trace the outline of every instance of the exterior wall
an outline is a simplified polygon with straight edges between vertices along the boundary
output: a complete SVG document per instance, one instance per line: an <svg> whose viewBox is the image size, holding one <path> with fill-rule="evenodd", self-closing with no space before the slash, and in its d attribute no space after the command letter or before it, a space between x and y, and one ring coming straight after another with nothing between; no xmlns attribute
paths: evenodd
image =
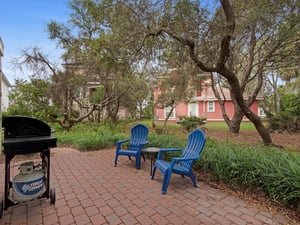
<svg viewBox="0 0 300 225"><path fill-rule="evenodd" d="M9 104L9 99L8 97L9 93L9 89L11 86L9 82L3 73L2 74L2 83L1 85L2 93L1 106L2 112L7 112L7 111Z"/></svg>
<svg viewBox="0 0 300 225"><path fill-rule="evenodd" d="M198 116L203 118L207 118L207 121L224 121L222 114L221 107L220 105L214 96L211 88L208 84L208 82L206 82L202 92L201 91L201 96L198 94L192 99L194 103L198 104ZM169 122L174 122L178 121L182 117L189 117L189 104L181 102L176 105L175 112L175 118L169 118ZM157 106L154 110L154 119L161 121L165 120L165 109ZM233 117L234 111L234 106L233 101L229 100L225 102L225 108L226 112L230 119ZM258 99L256 100L250 108L255 114L259 115ZM208 102L214 102L214 111L209 112L208 107ZM156 101L158 97L160 90L154 88L154 101ZM223 91L228 95L229 95L228 89ZM242 120L249 121L245 116ZM231 98L226 98L229 99Z"/></svg>
<svg viewBox="0 0 300 225"><path fill-rule="evenodd" d="M217 101L213 101L215 102L215 111L213 112L208 112L207 109L207 101L199 101L198 104L198 113L199 117L206 118L207 118L207 121L224 121L222 114L221 107ZM175 111L175 118L169 118L169 121L172 122L178 121L181 117L188 117L188 104L182 103L181 103L176 106ZM234 106L232 101L227 101L225 104L225 108L226 112L230 119L232 119L234 112ZM165 118L165 113L164 109L158 108L153 109L155 110L154 115L157 120L164 120ZM250 108L255 114L258 114L258 103L259 102L255 101ZM243 119L244 121L248 121L248 120L245 116Z"/></svg>
<svg viewBox="0 0 300 225"><path fill-rule="evenodd" d="M10 84L2 70L2 58L4 55L4 45L1 38L0 39L0 66L1 84L1 110L4 112L6 112L8 108L9 104L8 93L9 95L9 87L11 87L11 84Z"/></svg>
<svg viewBox="0 0 300 225"><path fill-rule="evenodd" d="M181 117L186 117L184 116L188 115L188 105L184 103L178 103L180 104L176 105L176 114L175 116L177 120Z"/></svg>

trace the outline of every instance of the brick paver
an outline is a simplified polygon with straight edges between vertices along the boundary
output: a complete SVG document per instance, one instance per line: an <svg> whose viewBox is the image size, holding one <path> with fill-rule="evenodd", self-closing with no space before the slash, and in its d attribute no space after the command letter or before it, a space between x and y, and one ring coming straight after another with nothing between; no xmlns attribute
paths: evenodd
<svg viewBox="0 0 300 225"><path fill-rule="evenodd" d="M89 224L133 224L219 224L286 224L290 221L283 215L262 209L255 205L250 204L198 181L198 188L194 188L190 180L176 175L172 176L167 195L161 195L162 177L158 170L155 180L149 178L150 160L143 162L140 170L136 170L134 160L130 161L125 157L120 157L117 168L113 166L114 156L114 149L82 153L69 148L56 148L51 150L51 171L50 186L56 190L56 205L51 205L49 199L41 199L11 207L4 211L0 224L25 224L32 225L59 224L63 225L74 224L84 225ZM0 164L0 191L3 197L4 181L4 164ZM12 174L17 174L18 162L12 161Z"/></svg>

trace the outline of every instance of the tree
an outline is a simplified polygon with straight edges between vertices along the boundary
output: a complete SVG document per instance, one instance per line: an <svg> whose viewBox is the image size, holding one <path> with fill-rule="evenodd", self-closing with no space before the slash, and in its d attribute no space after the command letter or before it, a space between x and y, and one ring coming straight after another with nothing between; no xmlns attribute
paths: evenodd
<svg viewBox="0 0 300 225"><path fill-rule="evenodd" d="M114 11L118 10L123 13L127 13L128 9L123 7L121 3L117 9L106 7L106 5L111 3L109 1L97 2L91 0L83 1L76 0L68 2L72 12L70 17L69 24L59 24L53 21L48 24L48 29L51 39L56 40L61 47L65 50L64 58L68 63L84 65L86 69L86 76L88 81L95 80L104 88L104 94L105 98L110 98L113 96L114 101L110 101L106 106L105 111L107 115L112 122L116 122L119 110L121 106L130 106L134 105L136 100L143 102L140 98L146 96L140 92L136 92L131 91L131 97L127 92L136 88L136 74L133 70L134 64L138 61L136 56L129 51L130 46L125 46L124 35L117 32L120 23L125 26L132 26L131 21L125 20L119 20L119 15ZM126 98L126 104L122 103Z"/></svg>
<svg viewBox="0 0 300 225"><path fill-rule="evenodd" d="M87 86L87 77L79 73L80 66L76 65L76 71L71 65L71 69L61 72L48 58L40 49L33 47L35 48L24 50L19 58L14 59L15 66L21 68L25 66L36 72L35 79L37 81L28 84L26 81L21 80L19 83L20 88L23 90L20 94L18 89L12 90L12 98L17 99L21 99L20 96L23 98L25 93L33 94L34 89L32 89L32 85L38 81L41 83L48 82L49 86L49 90L48 91L50 100L56 107L55 113L49 113L48 116L53 122L56 122L64 128L68 130L75 124L89 117L94 111L104 107L120 97L112 94L104 97L100 103L96 104L82 104L80 94L78 97L78 90ZM73 108L74 102L77 102L79 107L87 109L83 111L81 109L77 114ZM43 108L46 105L40 104L41 107L35 107L42 112L49 112ZM37 93L44 96L44 92L37 88ZM24 110L23 114L26 113L26 106L24 109L17 107L18 110ZM29 106L27 113L30 113L31 108ZM16 113L15 109L11 107L12 112ZM25 103L19 102L19 107ZM40 83L35 86L39 88ZM120 92L120 96L125 93ZM34 99L28 98L33 101ZM26 91L24 91L25 87Z"/></svg>
<svg viewBox="0 0 300 225"><path fill-rule="evenodd" d="M239 109L255 126L262 138L264 143L267 145L272 143L271 137L258 116L251 111L249 107L261 89L263 83L266 67L273 57L288 43L294 42L297 37L294 31L297 26L295 22L291 22L287 20L293 16L297 18L298 6L296 1L287 2L283 1L279 1L274 4L270 1L253 2L235 1L233 5L229 0L220 0L220 7L217 6L213 15L208 15L202 10L198 1L166 1L160 5L162 14L150 26L150 30L145 36L145 40L151 37L158 37L176 41L185 46L196 66L206 72L218 74L224 78L228 84L233 99ZM246 86L252 81L252 92L246 102L243 96ZM240 63L241 57L247 60L243 67ZM243 72L241 77L239 76L241 69ZM275 17L275 21L270 19Z"/></svg>
<svg viewBox="0 0 300 225"><path fill-rule="evenodd" d="M140 1L136 0L128 1L103 1L97 2L90 0L83 3L93 7L86 8L91 11L92 18L97 18L99 22L97 26L91 26L96 30L103 33L110 33L112 46L117 47L119 55L130 60L128 65L143 61L152 61L155 66L167 66L161 63L161 58L164 63L164 57L167 50L179 49L175 56L180 57L188 53L191 59L200 70L222 76L230 89L232 98L236 105L237 121L244 115L254 124L266 145L272 143L271 137L258 116L249 109L261 89L266 72L266 68L272 60L287 44L295 41L299 37L294 33L297 26L299 6L296 1L278 1L274 2L270 0L256 1L238 1L220 0L218 4L210 4L208 9L203 8L200 1ZM248 98L244 99L244 93L248 93ZM178 47L180 43L182 47Z"/></svg>
<svg viewBox="0 0 300 225"><path fill-rule="evenodd" d="M75 0L68 3L73 12L70 17L69 23L63 24L59 24L53 21L48 24L48 30L50 39L57 41L58 46L65 51L62 57L65 71L58 70L55 64L44 55L40 49L35 48L23 51L21 57L16 60L17 65L22 66L26 65L31 69L43 76L49 76L51 80L52 94L52 99L55 105L61 109L62 119L50 116L52 120L57 122L66 129L70 129L75 124L92 115L94 111L100 112L104 108L112 122L116 122L119 108L122 104L121 99L133 86L132 82L135 78L132 69L135 59L127 48L122 47L123 43L115 33L118 17L117 13L112 17L109 16L112 11L106 11L107 8L100 4L97 5L94 1L83 1ZM82 98L82 91L87 91L89 82L96 82L103 88L103 95L100 102L90 104L85 98ZM132 92L133 96L139 92ZM78 106L75 111L74 105ZM132 101L136 101L135 97Z"/></svg>
<svg viewBox="0 0 300 225"><path fill-rule="evenodd" d="M277 114L273 115L273 114L269 116L269 118L270 128L274 130L283 130L291 132L298 132L300 129L300 93L296 94L288 94L284 93L281 97L280 110Z"/></svg>
<svg viewBox="0 0 300 225"><path fill-rule="evenodd" d="M55 113L55 107L51 106L50 84L48 81L37 78L33 75L29 77L29 81L21 79L15 80L15 84L12 89L9 95L10 105L8 109L8 113L14 115L21 115L34 117L39 119L46 120L49 114Z"/></svg>
<svg viewBox="0 0 300 225"><path fill-rule="evenodd" d="M125 1L113 1L74 0L69 3L74 11L69 22L77 28L72 30L72 26L60 25L54 22L49 24L50 37L57 40L66 51L64 58L66 62L83 63L88 66L92 74L100 75L108 98L113 93L117 96L107 110L114 120L116 113L120 105L121 91L128 80L135 75L136 66L146 62L156 67L167 67L171 65L166 62L165 58L186 59L186 54L199 70L216 74L224 79L224 84L229 87L236 109L236 122L244 115L253 122L263 141L267 145L272 143L271 137L258 116L256 116L249 108L261 89L268 67L281 52L299 39L296 32L299 22L299 5L296 0L286 1L280 0L275 3L271 0L253 1L237 1L221 0L205 9L199 0L189 1L141 1L137 0ZM249 93L247 99L243 98L245 93ZM127 85L125 90L129 90L131 85Z"/></svg>
<svg viewBox="0 0 300 225"><path fill-rule="evenodd" d="M143 116L143 110L148 101L150 97L149 93L151 93L150 86L146 79L143 77L138 77L130 79L131 87L126 94L121 97L120 101L121 105L129 110L132 117L132 118L136 118L141 119Z"/></svg>

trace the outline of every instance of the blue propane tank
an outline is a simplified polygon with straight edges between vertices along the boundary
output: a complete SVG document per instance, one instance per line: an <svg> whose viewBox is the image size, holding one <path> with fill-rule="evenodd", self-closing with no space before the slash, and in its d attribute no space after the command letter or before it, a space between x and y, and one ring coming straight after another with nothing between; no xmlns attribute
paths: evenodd
<svg viewBox="0 0 300 225"><path fill-rule="evenodd" d="M13 195L13 199L18 202L24 202L30 200L32 200L41 196L45 191L45 175L43 171L39 170L34 170L34 163L32 162L25 162L20 165L20 173L14 177L12 181Z"/></svg>

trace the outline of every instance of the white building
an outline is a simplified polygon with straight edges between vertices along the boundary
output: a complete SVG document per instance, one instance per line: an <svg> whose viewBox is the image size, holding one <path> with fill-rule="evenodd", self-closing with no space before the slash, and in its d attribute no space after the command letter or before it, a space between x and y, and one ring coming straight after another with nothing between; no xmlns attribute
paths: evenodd
<svg viewBox="0 0 300 225"><path fill-rule="evenodd" d="M11 85L7 78L6 77L2 70L2 58L4 55L4 45L0 36L0 66L1 86L1 90L0 94L1 100L1 108L2 112L6 112L8 108L9 104L8 94L9 90L9 87L11 87Z"/></svg>

